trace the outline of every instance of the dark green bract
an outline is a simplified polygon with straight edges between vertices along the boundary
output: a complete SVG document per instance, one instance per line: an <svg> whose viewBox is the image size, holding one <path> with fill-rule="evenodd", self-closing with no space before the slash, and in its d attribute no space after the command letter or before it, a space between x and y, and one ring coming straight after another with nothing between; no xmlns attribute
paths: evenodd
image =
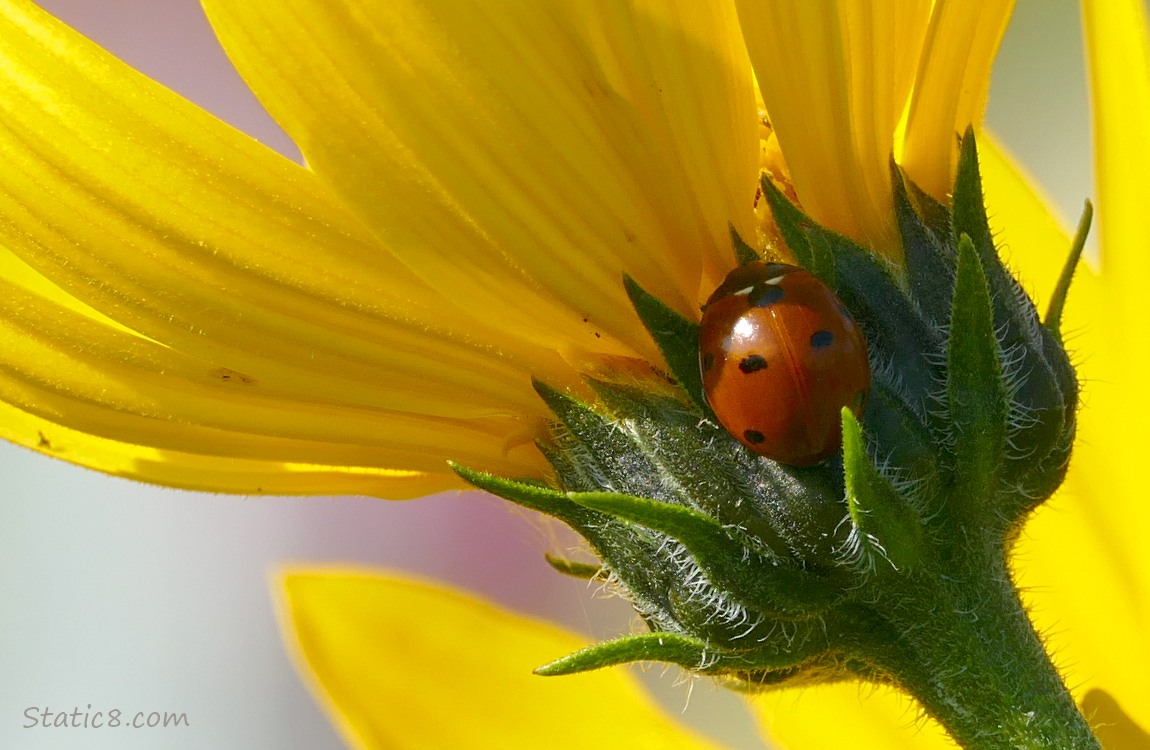
<svg viewBox="0 0 1150 750"><path fill-rule="evenodd" d="M456 467L475 486L563 520L584 535L602 560L603 571L625 590L652 631L587 648L540 668L541 674L558 675L639 660L667 661L747 689L850 679L896 684L916 696L963 746L980 747L1097 747L1047 658L1010 581L1006 556L1027 515L1054 492L1066 472L1074 436L1078 386L1057 329L1062 299L1054 302L1048 326L999 258L986 219L973 135L964 138L952 205L948 208L921 194L894 169L895 205L905 253L905 265L897 269L844 237L817 226L765 179L762 185L778 226L797 262L821 278L844 302L866 335L873 380L867 407L859 421L844 409L842 455L813 468L788 467L751 453L719 426L704 400L697 361L698 328L627 279L630 298L665 358L673 386L591 381L599 400L591 405L537 383L537 389L557 419L552 439L541 446L554 468L557 486L518 482ZM591 574L589 568L559 564L567 573ZM750 248L735 238L744 260Z"/></svg>

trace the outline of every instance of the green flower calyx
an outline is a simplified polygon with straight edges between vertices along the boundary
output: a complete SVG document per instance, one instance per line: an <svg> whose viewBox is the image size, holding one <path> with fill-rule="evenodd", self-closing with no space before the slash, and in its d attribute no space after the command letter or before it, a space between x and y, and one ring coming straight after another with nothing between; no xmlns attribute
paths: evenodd
<svg viewBox="0 0 1150 750"><path fill-rule="evenodd" d="M638 314L663 353L670 378L663 384L591 380L597 400L589 404L538 382L537 390L557 419L551 439L540 445L554 468L553 484L522 482L456 467L475 486L563 520L589 540L603 567L554 561L564 573L610 577L629 596L651 631L598 644L539 668L540 674L559 675L634 661L666 661L749 690L850 679L895 685L914 695L962 746L976 748L1098 748L1033 631L1010 579L1006 557L1028 514L1053 493L1066 472L1074 436L1078 386L1058 330L1061 308L1081 240L1044 322L997 254L985 214L974 136L965 134L951 205L947 208L921 193L895 169L895 205L906 261L898 268L813 222L764 178L763 189L782 235L797 261L835 293L864 333L872 379L861 417L842 409L842 451L815 466L790 466L755 454L720 426L705 398L698 362L699 329L628 279L627 288ZM736 235L736 252L744 263L758 258Z"/></svg>

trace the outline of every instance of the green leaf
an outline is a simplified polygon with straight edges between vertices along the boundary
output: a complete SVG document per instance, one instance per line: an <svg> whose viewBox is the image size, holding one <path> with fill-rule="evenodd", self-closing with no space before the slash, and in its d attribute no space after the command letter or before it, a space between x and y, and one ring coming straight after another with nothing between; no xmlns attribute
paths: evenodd
<svg viewBox="0 0 1150 750"><path fill-rule="evenodd" d="M924 547L922 523L916 512L876 468L867 451L861 426L848 408L842 410L844 465L849 514L858 533L856 541L858 552L862 553L872 568L876 559L885 558L895 570L906 570L920 563Z"/></svg>
<svg viewBox="0 0 1150 750"><path fill-rule="evenodd" d="M964 235L959 239L959 257L947 356L947 397L955 460L954 468L956 480L971 507L981 506L994 487L1005 447L1008 407L988 283L975 247L968 236Z"/></svg>
<svg viewBox="0 0 1150 750"><path fill-rule="evenodd" d="M699 361L699 325L684 318L657 298L643 290L630 276L624 276L624 284L629 297L638 315L663 355L672 376L677 380L693 403L705 414L711 413L705 399Z"/></svg>

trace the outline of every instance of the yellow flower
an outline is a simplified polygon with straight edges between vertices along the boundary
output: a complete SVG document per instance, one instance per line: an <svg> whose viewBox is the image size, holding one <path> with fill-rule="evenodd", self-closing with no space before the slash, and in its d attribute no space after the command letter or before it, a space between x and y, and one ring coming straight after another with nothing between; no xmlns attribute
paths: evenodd
<svg viewBox="0 0 1150 750"><path fill-rule="evenodd" d="M106 472L174 486L254 494L354 493L399 498L460 486L446 459L516 477L543 477L546 465L534 446L546 413L529 386L532 376L577 391L581 374L622 368L640 374L660 359L619 283L623 273L688 317L734 263L728 231L769 240L772 228L753 206L760 165L799 199L813 218L897 260L888 164L892 150L915 182L941 200L953 176L956 133L980 119L989 64L1009 13L1009 3L747 3L529 4L507 8L410 3L204 2L220 37L247 82L302 149L309 168L289 163L116 62L24 1L0 5L0 338L0 437ZM1021 575L1062 664L1080 695L1090 688L1097 723L1150 725L1146 633L1149 572L1134 516L1138 435L1125 416L1138 401L1137 373L1146 371L1140 291L1150 272L1137 243L1149 149L1136 139L1150 110L1144 20L1135 1L1087 4L1099 120L1103 271L1078 280L1067 316L1088 388L1076 461L1062 496L1027 529ZM536 683L527 670L574 647L571 638L446 593L392 580L301 575L288 579L288 601L305 655L354 740L370 747L529 742L689 744L617 671ZM996 231L1035 290L1048 293L1066 239L1001 155L984 147L984 168ZM774 697L771 724L790 746L829 746L849 740L801 735L841 727L855 746L887 694L868 695L866 715L856 719L857 687ZM463 627L491 645L480 654L446 651ZM769 119L757 117L756 79ZM915 714L895 708L896 729ZM1113 314L1092 321L1104 300Z"/></svg>
<svg viewBox="0 0 1150 750"><path fill-rule="evenodd" d="M332 9L328 4L204 3L221 41L261 101L300 146L310 170L283 159L107 56L24 1L3 5L3 173L0 177L5 359L0 384L0 437L112 474L173 486L250 494L358 493L398 499L461 485L447 459L510 476L541 476L545 463L533 444L546 413L529 380L579 390L581 374L660 361L620 282L622 273L691 318L734 262L728 229L753 238L760 144L754 85L734 7L684 3L602 8L567 3L492 16L479 4L440 11L396 2ZM774 108L770 115L779 138L807 138L786 153L795 186L814 218L891 253L888 160L902 99L874 102L871 90L906 91L918 60L911 54L891 56L880 80L813 88L797 101L784 87L802 71L790 40L770 38L777 25L759 12L749 16L763 90L800 106ZM936 159L948 183L952 133L979 117L992 45L962 78L979 93L946 118L910 132L946 133ZM912 49L945 19L905 13L889 9ZM861 43L833 34L807 40L812 59L839 59ZM910 120L954 85L927 69ZM936 56L946 57L972 17L953 19L954 33L937 34ZM864 25L852 31L875 54L887 45ZM997 41L1006 7L981 35ZM833 137L847 121L856 141ZM829 130L806 133L807 121Z"/></svg>

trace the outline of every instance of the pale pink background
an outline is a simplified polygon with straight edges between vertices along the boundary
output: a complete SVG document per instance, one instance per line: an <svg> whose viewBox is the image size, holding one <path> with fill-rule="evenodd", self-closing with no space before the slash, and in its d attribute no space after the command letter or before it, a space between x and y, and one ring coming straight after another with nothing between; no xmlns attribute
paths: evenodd
<svg viewBox="0 0 1150 750"><path fill-rule="evenodd" d="M553 574L542 560L542 551L566 544L528 514L477 493L447 495L406 503L351 499L242 499L149 488L85 471L3 444L0 453L0 748L336 748L341 743L298 681L281 649L268 592L268 573L283 562L341 562L408 570L478 591L508 606L539 614L600 637L629 631L631 617L625 604L593 597L593 589ZM1089 190L1089 139L1076 12L1072 0L1022 0L997 70L989 119L1049 189L1066 217L1074 217ZM43 0L41 4L144 71L272 147L296 159L294 147L257 104L221 54L195 0ZM754 747L753 729L737 698L700 681L693 692L652 670L662 701L716 738L740 747ZM187 712L191 729L138 731L22 729L26 707L45 705L57 710L90 704L96 708Z"/></svg>

